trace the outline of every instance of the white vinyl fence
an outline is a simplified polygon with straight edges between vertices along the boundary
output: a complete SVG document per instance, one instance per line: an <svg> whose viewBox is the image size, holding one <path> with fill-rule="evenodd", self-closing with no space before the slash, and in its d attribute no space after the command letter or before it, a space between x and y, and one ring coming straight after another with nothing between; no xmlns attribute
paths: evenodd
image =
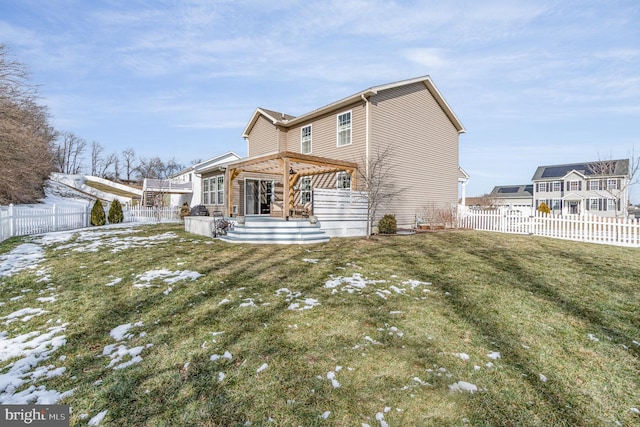
<svg viewBox="0 0 640 427"><path fill-rule="evenodd" d="M90 226L90 216L92 205L72 207L61 207L54 204L40 207L22 206L0 206L0 242L15 236L31 235L49 232L71 230ZM124 222L168 222L179 221L178 208L151 208L139 207L129 208L125 206L123 210ZM108 214L109 205L105 203L105 215Z"/></svg>
<svg viewBox="0 0 640 427"><path fill-rule="evenodd" d="M608 218L588 214L574 215L564 215L542 214L537 212L532 216L524 216L515 211L493 210L482 211L476 210L467 210L459 215L459 227L480 230L509 233L534 235L569 240L633 247L640 247L640 223L637 219L627 218Z"/></svg>

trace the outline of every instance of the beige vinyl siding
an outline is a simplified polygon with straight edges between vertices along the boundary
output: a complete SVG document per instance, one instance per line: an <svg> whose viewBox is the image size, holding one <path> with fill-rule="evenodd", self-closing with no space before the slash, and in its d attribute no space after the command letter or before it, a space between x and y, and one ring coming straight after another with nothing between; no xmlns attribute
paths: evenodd
<svg viewBox="0 0 640 427"><path fill-rule="evenodd" d="M248 155L250 157L271 153L278 151L279 145L279 133L277 128L273 124L273 123L262 116L260 116L252 128L249 134Z"/></svg>
<svg viewBox="0 0 640 427"><path fill-rule="evenodd" d="M312 155L348 161L359 161L364 155L365 125L365 113L364 102L359 102L346 107L336 110L307 122L302 123L289 129L287 135L287 145L289 150L295 152L300 152L300 137L301 127L312 124ZM352 111L352 140L350 145L337 147L337 115L347 111Z"/></svg>
<svg viewBox="0 0 640 427"><path fill-rule="evenodd" d="M415 84L383 91L371 98L371 144L370 155L374 156L378 149L391 146L391 164L393 168L393 185L399 193L390 206L377 214L389 213L395 214L399 226L412 226L415 222L416 216L422 216L425 209L443 209L448 211L457 204L458 192L458 132L424 84L420 82Z"/></svg>

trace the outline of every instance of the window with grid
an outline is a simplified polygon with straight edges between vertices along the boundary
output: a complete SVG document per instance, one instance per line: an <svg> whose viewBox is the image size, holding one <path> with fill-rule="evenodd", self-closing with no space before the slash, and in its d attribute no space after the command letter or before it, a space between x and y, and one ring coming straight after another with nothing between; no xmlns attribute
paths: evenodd
<svg viewBox="0 0 640 427"><path fill-rule="evenodd" d="M222 175L217 177L217 189L216 194L217 192L217 197L216 204L221 205L225 204L224 203L224 176Z"/></svg>
<svg viewBox="0 0 640 427"><path fill-rule="evenodd" d="M596 198L592 198L594 199L590 199L589 204L590 202L590 210L599 210L599 200Z"/></svg>
<svg viewBox="0 0 640 427"><path fill-rule="evenodd" d="M581 181L569 181L569 187L570 191L580 191L581 189Z"/></svg>
<svg viewBox="0 0 640 427"><path fill-rule="evenodd" d="M618 210L617 209L616 204L616 200L614 199L608 199L607 202L607 210L612 211Z"/></svg>
<svg viewBox="0 0 640 427"><path fill-rule="evenodd" d="M300 181L300 192L301 204L310 203L311 201L311 177L302 177Z"/></svg>
<svg viewBox="0 0 640 427"><path fill-rule="evenodd" d="M537 191L540 192L546 192L547 190L547 183L545 182L539 182L541 183L537 183Z"/></svg>
<svg viewBox="0 0 640 427"><path fill-rule="evenodd" d="M350 111L337 115L337 130L338 134L337 139L337 146L343 146L351 144L351 131L352 127L351 122L351 111Z"/></svg>
<svg viewBox="0 0 640 427"><path fill-rule="evenodd" d="M311 142L312 144L312 130L311 125L301 127L301 149L300 149L302 154L310 154L312 147Z"/></svg>
<svg viewBox="0 0 640 427"><path fill-rule="evenodd" d="M339 172L337 175L337 189L351 190L351 175L346 172Z"/></svg>
<svg viewBox="0 0 640 427"><path fill-rule="evenodd" d="M618 179L608 179L607 182L607 189L609 190L613 189L615 190L619 189L618 186Z"/></svg>
<svg viewBox="0 0 640 427"><path fill-rule="evenodd" d="M209 179L203 179L203 188L202 203L205 204L209 204Z"/></svg>
<svg viewBox="0 0 640 427"><path fill-rule="evenodd" d="M553 190L554 192L558 192L562 191L562 182L560 181L554 181L553 184Z"/></svg>
<svg viewBox="0 0 640 427"><path fill-rule="evenodd" d="M594 180L589 180L589 190L600 190L600 180L598 179L592 179Z"/></svg>

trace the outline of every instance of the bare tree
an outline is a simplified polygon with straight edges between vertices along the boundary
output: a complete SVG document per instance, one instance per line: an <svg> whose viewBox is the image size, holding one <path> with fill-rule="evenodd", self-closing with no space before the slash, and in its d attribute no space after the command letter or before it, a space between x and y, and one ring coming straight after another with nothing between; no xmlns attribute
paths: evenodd
<svg viewBox="0 0 640 427"><path fill-rule="evenodd" d="M117 160L118 158L117 154L113 153L100 160L100 172L99 176L103 178L107 178L109 177L109 173L108 171Z"/></svg>
<svg viewBox="0 0 640 427"><path fill-rule="evenodd" d="M392 201L402 190L395 187L393 183L393 166L390 161L391 155L391 147L390 145L383 148L379 147L368 159L364 159L360 162L366 166L358 169L359 180L367 196L367 239L372 234L373 224L376 219L378 210Z"/></svg>
<svg viewBox="0 0 640 427"><path fill-rule="evenodd" d="M175 157L172 157L166 164L164 174L164 178L168 178L168 177L173 175L182 170L185 169L185 166L180 164L176 162Z"/></svg>
<svg viewBox="0 0 640 427"><path fill-rule="evenodd" d="M44 182L55 169L53 161L53 141L56 135L54 130L49 124L49 116L46 107L39 105L37 87L31 84L29 73L24 65L10 58L6 47L0 43L0 196L0 203L15 203L32 202L43 196Z"/></svg>
<svg viewBox="0 0 640 427"><path fill-rule="evenodd" d="M80 173L84 150L86 149L86 141L71 132L64 132L58 135L58 142L54 146L54 161L56 169L61 173L72 174L76 174Z"/></svg>
<svg viewBox="0 0 640 427"><path fill-rule="evenodd" d="M102 161L101 157L103 150L104 152L104 147L100 143L96 141L92 141L91 146L91 170L90 175L94 176L98 176L100 168Z"/></svg>
<svg viewBox="0 0 640 427"><path fill-rule="evenodd" d="M124 170L127 181L131 181L132 174L136 171L135 161L136 157L135 151L131 148L126 148L122 153L122 157L124 164Z"/></svg>
<svg viewBox="0 0 640 427"><path fill-rule="evenodd" d="M120 161L120 157L115 153L112 155L114 156L113 167L114 172L113 177L115 181L119 181L120 179L121 165Z"/></svg>
<svg viewBox="0 0 640 427"><path fill-rule="evenodd" d="M156 179L163 179L166 175L166 167L163 161L159 157L155 157L150 159L142 158L139 161L136 171L139 179L141 180L145 178Z"/></svg>
<svg viewBox="0 0 640 427"><path fill-rule="evenodd" d="M635 150L632 149L628 159L616 160L610 159L600 160L587 164L587 170L590 180L597 179L597 191L604 194L607 199L614 201L616 208L614 212L616 217L621 213L626 214L628 206L621 206L621 200L628 200L628 195L630 187L636 184L640 181L640 176L637 174L640 169L640 158L635 156Z"/></svg>

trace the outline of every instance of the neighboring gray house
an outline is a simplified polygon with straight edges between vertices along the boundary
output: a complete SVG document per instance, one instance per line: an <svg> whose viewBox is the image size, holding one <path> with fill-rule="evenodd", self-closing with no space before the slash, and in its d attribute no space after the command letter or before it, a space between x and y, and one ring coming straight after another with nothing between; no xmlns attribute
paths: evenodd
<svg viewBox="0 0 640 427"><path fill-rule="evenodd" d="M458 203L459 181L464 177L459 165L459 136L465 129L436 87L429 76L416 78L372 87L297 117L261 108L257 108L242 134L248 144L248 158L228 164L225 178L229 213L235 215L268 215L285 217L299 206L312 210L312 189L321 188L364 190L362 176L367 174L379 152L390 150L384 164L392 169L387 182L397 193L397 197L378 212L378 218L385 213L395 214L399 227L412 227L425 210L437 209L450 213L454 212Z"/></svg>
<svg viewBox="0 0 640 427"><path fill-rule="evenodd" d="M514 210L522 212L525 215L531 215L533 211L533 184L525 184L523 185L518 185L496 186L489 195L489 198L498 206L506 206L510 210Z"/></svg>
<svg viewBox="0 0 640 427"><path fill-rule="evenodd" d="M554 213L571 214L591 213L596 215L609 217L626 216L629 198L628 189L630 179L628 159L545 166L538 167L532 178L534 184L533 191L534 208L537 209L541 203L545 202Z"/></svg>

